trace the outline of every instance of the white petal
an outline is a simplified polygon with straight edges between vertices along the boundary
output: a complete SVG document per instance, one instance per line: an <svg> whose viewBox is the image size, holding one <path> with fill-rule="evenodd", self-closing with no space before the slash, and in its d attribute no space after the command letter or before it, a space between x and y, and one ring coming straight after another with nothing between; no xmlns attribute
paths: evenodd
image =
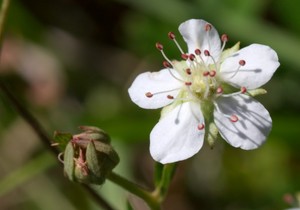
<svg viewBox="0 0 300 210"><path fill-rule="evenodd" d="M243 94L239 94L239 95L227 97L219 97L216 101L219 110L216 108L214 112L215 123L218 128L221 135L228 143L235 147L239 147L243 149L248 150L254 149L258 147L264 143L271 129L272 125L272 121L270 116L268 112L263 105L251 97ZM230 115L235 115L239 118L237 122L231 122L228 116L232 116Z"/></svg>
<svg viewBox="0 0 300 210"><path fill-rule="evenodd" d="M205 129L199 130L197 125L204 123L204 119L201 110L200 105L193 102L187 102L179 105L163 117L160 120L153 129L150 135L150 152L152 156L155 160L164 164L169 163L175 162L186 159L192 156L198 152L203 145L204 133Z"/></svg>
<svg viewBox="0 0 300 210"><path fill-rule="evenodd" d="M182 85L182 83L173 77L167 69L164 69L158 72L146 72L139 75L137 77L134 81L131 86L128 90L131 100L135 103L142 108L149 109L153 109L160 108L174 102L166 96L170 95L175 98L178 94L179 90ZM176 77L180 77L176 71L171 69L172 74L176 76ZM155 95L151 97L147 97L145 94L149 92Z"/></svg>
<svg viewBox="0 0 300 210"><path fill-rule="evenodd" d="M235 86L240 87L245 87L249 89L254 89L259 87L263 85L269 81L277 68L280 65L278 61L278 57L275 51L269 47L264 45L257 44L253 44L238 51L231 56L226 59L221 65L221 69L220 70L223 80ZM239 60L243 60L247 63L239 68Z"/></svg>
<svg viewBox="0 0 300 210"><path fill-rule="evenodd" d="M215 60L219 60L218 59L220 55L221 44L219 35L217 31L211 24L207 22L203 20L193 19L187 21L182 23L179 27L179 30L184 39L188 46L188 52L193 54L195 53L195 49L199 49L201 50L203 59L206 61L209 58L203 55L204 50L208 50ZM206 32L205 27L208 23L209 24L211 25L211 30L207 31ZM213 62L210 58L207 62L211 63Z"/></svg>

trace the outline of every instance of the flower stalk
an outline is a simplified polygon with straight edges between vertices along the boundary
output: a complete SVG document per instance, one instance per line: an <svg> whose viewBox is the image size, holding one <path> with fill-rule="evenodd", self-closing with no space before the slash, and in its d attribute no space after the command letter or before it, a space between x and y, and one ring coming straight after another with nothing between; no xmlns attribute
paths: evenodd
<svg viewBox="0 0 300 210"><path fill-rule="evenodd" d="M159 196L155 196L158 195L155 193L144 189L138 185L113 172L108 175L107 179L123 188L124 189L139 197L145 201L152 210L159 210L161 209L160 205L161 203L161 199L160 201Z"/></svg>

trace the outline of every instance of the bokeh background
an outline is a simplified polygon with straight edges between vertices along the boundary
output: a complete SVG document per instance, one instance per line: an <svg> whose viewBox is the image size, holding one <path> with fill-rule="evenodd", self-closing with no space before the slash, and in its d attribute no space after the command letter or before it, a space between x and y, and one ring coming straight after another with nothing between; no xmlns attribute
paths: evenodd
<svg viewBox="0 0 300 210"><path fill-rule="evenodd" d="M92 125L100 127L111 135L115 149L120 153L121 161L115 171L148 188L152 187L153 162L148 151L150 131L159 118L159 110L142 110L130 101L127 90L136 75L145 71L156 71L162 68L163 59L154 44L158 41L164 44L166 51L170 57L179 59L178 48L166 37L169 31L175 32L181 45L186 49L177 29L180 23L191 18L200 18L211 22L221 34L225 33L229 35L230 41L228 47L240 40L242 48L252 43L261 43L271 46L278 54L281 65L272 79L264 88L268 90L268 94L257 98L270 112L273 119L273 129L266 143L259 149L252 151L245 151L233 148L224 141L218 141L213 151L206 144L196 156L179 164L177 172L164 205L166 210L281 210L292 206L296 201L294 197L300 190L300 130L299 126L300 108L300 1L287 0L118 0L20 0L11 2L6 27L0 65L0 75L13 93L40 121L50 135L56 130L76 133L78 125ZM0 103L0 209L7 210L66 210L81 209L90 210L99 208L84 190L77 184L69 182L64 176L61 168L54 157L42 144L34 132L14 110L8 100L1 93ZM102 186L94 188L118 210L126 209L126 198L130 199L138 209L146 209L139 200L108 181Z"/></svg>

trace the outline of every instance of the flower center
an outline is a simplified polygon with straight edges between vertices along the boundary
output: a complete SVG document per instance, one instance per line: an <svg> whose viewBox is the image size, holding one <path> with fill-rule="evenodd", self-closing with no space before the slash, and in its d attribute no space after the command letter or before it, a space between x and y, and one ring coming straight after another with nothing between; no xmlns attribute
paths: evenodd
<svg viewBox="0 0 300 210"><path fill-rule="evenodd" d="M183 78L191 83L189 90L193 96L200 100L209 100L214 97L216 93L219 94L216 90L221 85L217 76L217 72L219 72L219 67L215 62L212 64L207 64L205 61L205 57L210 57L214 60L207 49L204 51L204 55L201 55L201 51L198 49L196 49L194 54L189 55L185 62L187 67L184 72ZM182 71L182 70L175 67L178 72Z"/></svg>
<svg viewBox="0 0 300 210"><path fill-rule="evenodd" d="M220 112L218 106L215 102L215 99L221 95L225 97L248 92L246 88L243 86L239 92L228 94L223 94L222 80L220 75L221 55L216 58L210 53L210 43L208 38L209 45L207 49L195 49L194 53L186 54L182 49L176 40L174 32L169 32L168 35L170 39L174 41L181 54L182 61L171 61L166 55L163 49L163 45L160 43L156 43L156 47L161 53L165 60L163 65L169 72L172 77L181 82L184 85L180 88L170 90L166 90L154 93L150 92L145 93L145 97L151 98L155 95L164 94L168 99L173 100L188 101L192 100L204 103L209 102L209 104L213 104L216 109ZM246 60L239 60L237 69L232 70L230 76L233 77L240 71L240 68L246 64ZM228 36L225 34L221 35L222 46L218 55L222 53L228 40ZM235 122L239 121L239 117L234 114L226 116L231 122ZM182 91L178 98L170 94L172 91L180 89ZM206 36L211 31L212 27L209 23L205 26ZM200 121L198 128L200 130L204 129L204 125ZM174 69L178 74L174 75Z"/></svg>

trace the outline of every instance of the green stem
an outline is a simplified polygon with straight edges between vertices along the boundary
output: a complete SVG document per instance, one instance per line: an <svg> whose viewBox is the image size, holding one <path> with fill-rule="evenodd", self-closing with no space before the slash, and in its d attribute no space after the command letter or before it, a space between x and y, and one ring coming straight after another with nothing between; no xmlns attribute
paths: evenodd
<svg viewBox="0 0 300 210"><path fill-rule="evenodd" d="M141 188L141 187L134 183L128 180L113 172L111 172L111 173L107 178L111 181L120 186L128 191L144 200L149 206L152 210L160 210L160 202L152 192L151 194L151 192Z"/></svg>
<svg viewBox="0 0 300 210"><path fill-rule="evenodd" d="M175 163L169 163L171 164L166 164L163 166L161 178L158 183L157 182L156 188L153 192L153 196L156 197L159 202L162 202L164 199L168 191L169 187L170 184L175 173L176 168L177 164Z"/></svg>

